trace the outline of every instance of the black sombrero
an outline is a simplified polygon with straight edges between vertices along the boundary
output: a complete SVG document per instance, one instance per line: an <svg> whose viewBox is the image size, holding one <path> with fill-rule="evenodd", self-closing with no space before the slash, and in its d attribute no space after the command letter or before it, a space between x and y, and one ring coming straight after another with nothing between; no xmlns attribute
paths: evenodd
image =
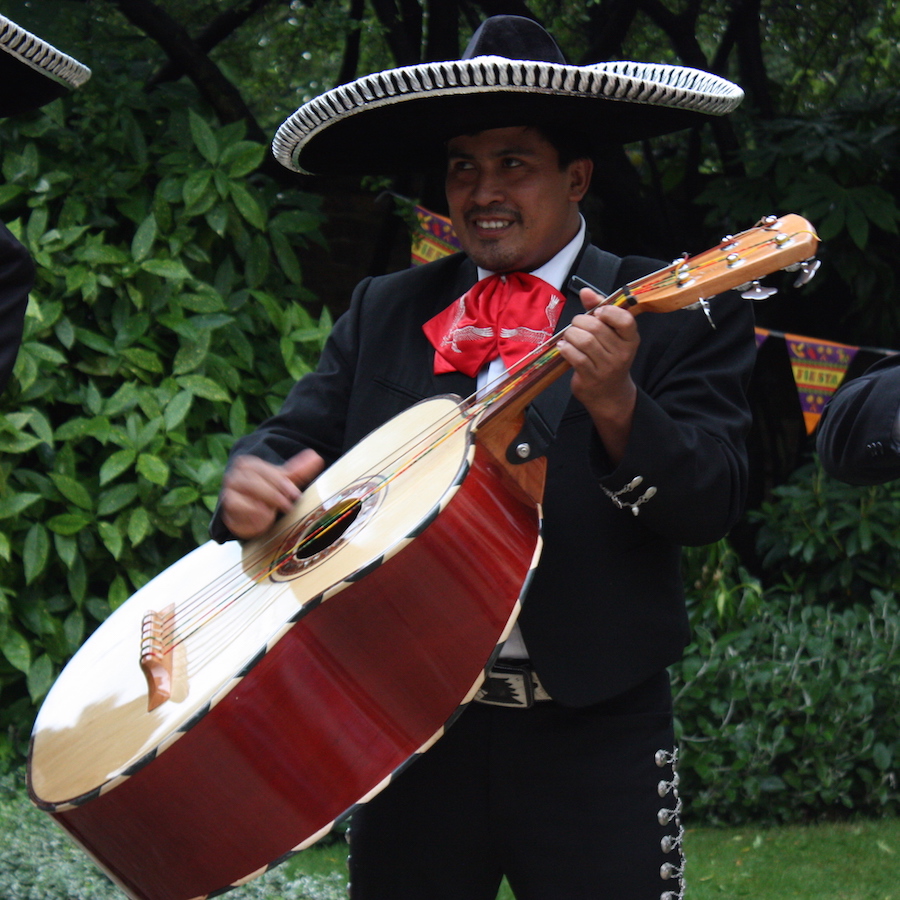
<svg viewBox="0 0 900 900"><path fill-rule="evenodd" d="M5 117L40 107L86 82L91 74L90 69L19 26L4 16L0 15L0 84L3 88L0 98L0 117Z"/></svg>
<svg viewBox="0 0 900 900"><path fill-rule="evenodd" d="M551 36L537 22L517 16L496 16L485 21L474 35L460 60L419 64L376 73L335 88L303 105L281 125L272 143L275 156L285 167L309 174L384 174L420 168L439 158L443 142L456 135L485 129L518 125L561 127L584 133L595 145L630 142L686 128L708 116L726 115L738 106L744 95L738 86L714 74L686 67L621 61L582 66L570 65Z"/></svg>

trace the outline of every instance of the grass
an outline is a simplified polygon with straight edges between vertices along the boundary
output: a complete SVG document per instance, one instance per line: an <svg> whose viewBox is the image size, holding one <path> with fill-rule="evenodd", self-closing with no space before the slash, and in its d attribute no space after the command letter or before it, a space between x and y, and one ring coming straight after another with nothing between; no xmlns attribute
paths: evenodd
<svg viewBox="0 0 900 900"><path fill-rule="evenodd" d="M688 900L821 900L900 900L900 819L854 821L801 827L688 828L686 839ZM0 778L0 900L121 900L122 896L48 817L31 806L21 788L21 775ZM231 900L346 900L346 843L340 839L310 848L262 878L226 895ZM505 884L497 900L515 900Z"/></svg>

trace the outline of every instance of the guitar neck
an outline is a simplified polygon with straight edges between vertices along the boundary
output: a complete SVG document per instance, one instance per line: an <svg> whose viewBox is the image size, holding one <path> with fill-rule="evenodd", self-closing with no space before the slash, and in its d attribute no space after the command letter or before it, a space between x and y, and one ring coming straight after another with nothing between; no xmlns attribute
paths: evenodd
<svg viewBox="0 0 900 900"><path fill-rule="evenodd" d="M819 240L812 225L800 216L790 214L779 218L769 216L752 228L736 235L723 238L719 245L693 257L677 260L670 265L640 278L619 289L596 306L615 305L628 310L634 315L644 311L667 312L681 309L729 290L754 283L758 279L781 268L798 267L812 261ZM570 368L556 346L565 334L565 328L514 366L505 379L492 387L484 397L471 401L469 413L479 428L500 417L520 415L531 401Z"/></svg>

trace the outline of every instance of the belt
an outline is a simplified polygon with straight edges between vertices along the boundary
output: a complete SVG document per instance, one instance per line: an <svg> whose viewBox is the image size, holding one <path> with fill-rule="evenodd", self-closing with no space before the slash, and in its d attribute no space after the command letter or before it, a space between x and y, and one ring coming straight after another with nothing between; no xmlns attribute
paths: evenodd
<svg viewBox="0 0 900 900"><path fill-rule="evenodd" d="M528 664L511 664L500 661L487 671L483 685L475 695L474 700L483 704L515 708L530 708L535 702L551 700L550 696L542 685L534 669Z"/></svg>

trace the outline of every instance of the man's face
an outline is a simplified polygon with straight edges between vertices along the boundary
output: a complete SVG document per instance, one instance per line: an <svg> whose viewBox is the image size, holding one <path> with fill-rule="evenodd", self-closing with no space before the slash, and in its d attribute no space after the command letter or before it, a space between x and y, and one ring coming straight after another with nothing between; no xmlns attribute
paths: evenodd
<svg viewBox="0 0 900 900"><path fill-rule="evenodd" d="M548 261L574 237L580 225L578 204L588 187L593 166L589 159L579 159L560 170L557 150L537 131L526 127L508 127L460 136L449 141L446 192L453 226L464 250L476 264L492 272L531 271Z"/></svg>

